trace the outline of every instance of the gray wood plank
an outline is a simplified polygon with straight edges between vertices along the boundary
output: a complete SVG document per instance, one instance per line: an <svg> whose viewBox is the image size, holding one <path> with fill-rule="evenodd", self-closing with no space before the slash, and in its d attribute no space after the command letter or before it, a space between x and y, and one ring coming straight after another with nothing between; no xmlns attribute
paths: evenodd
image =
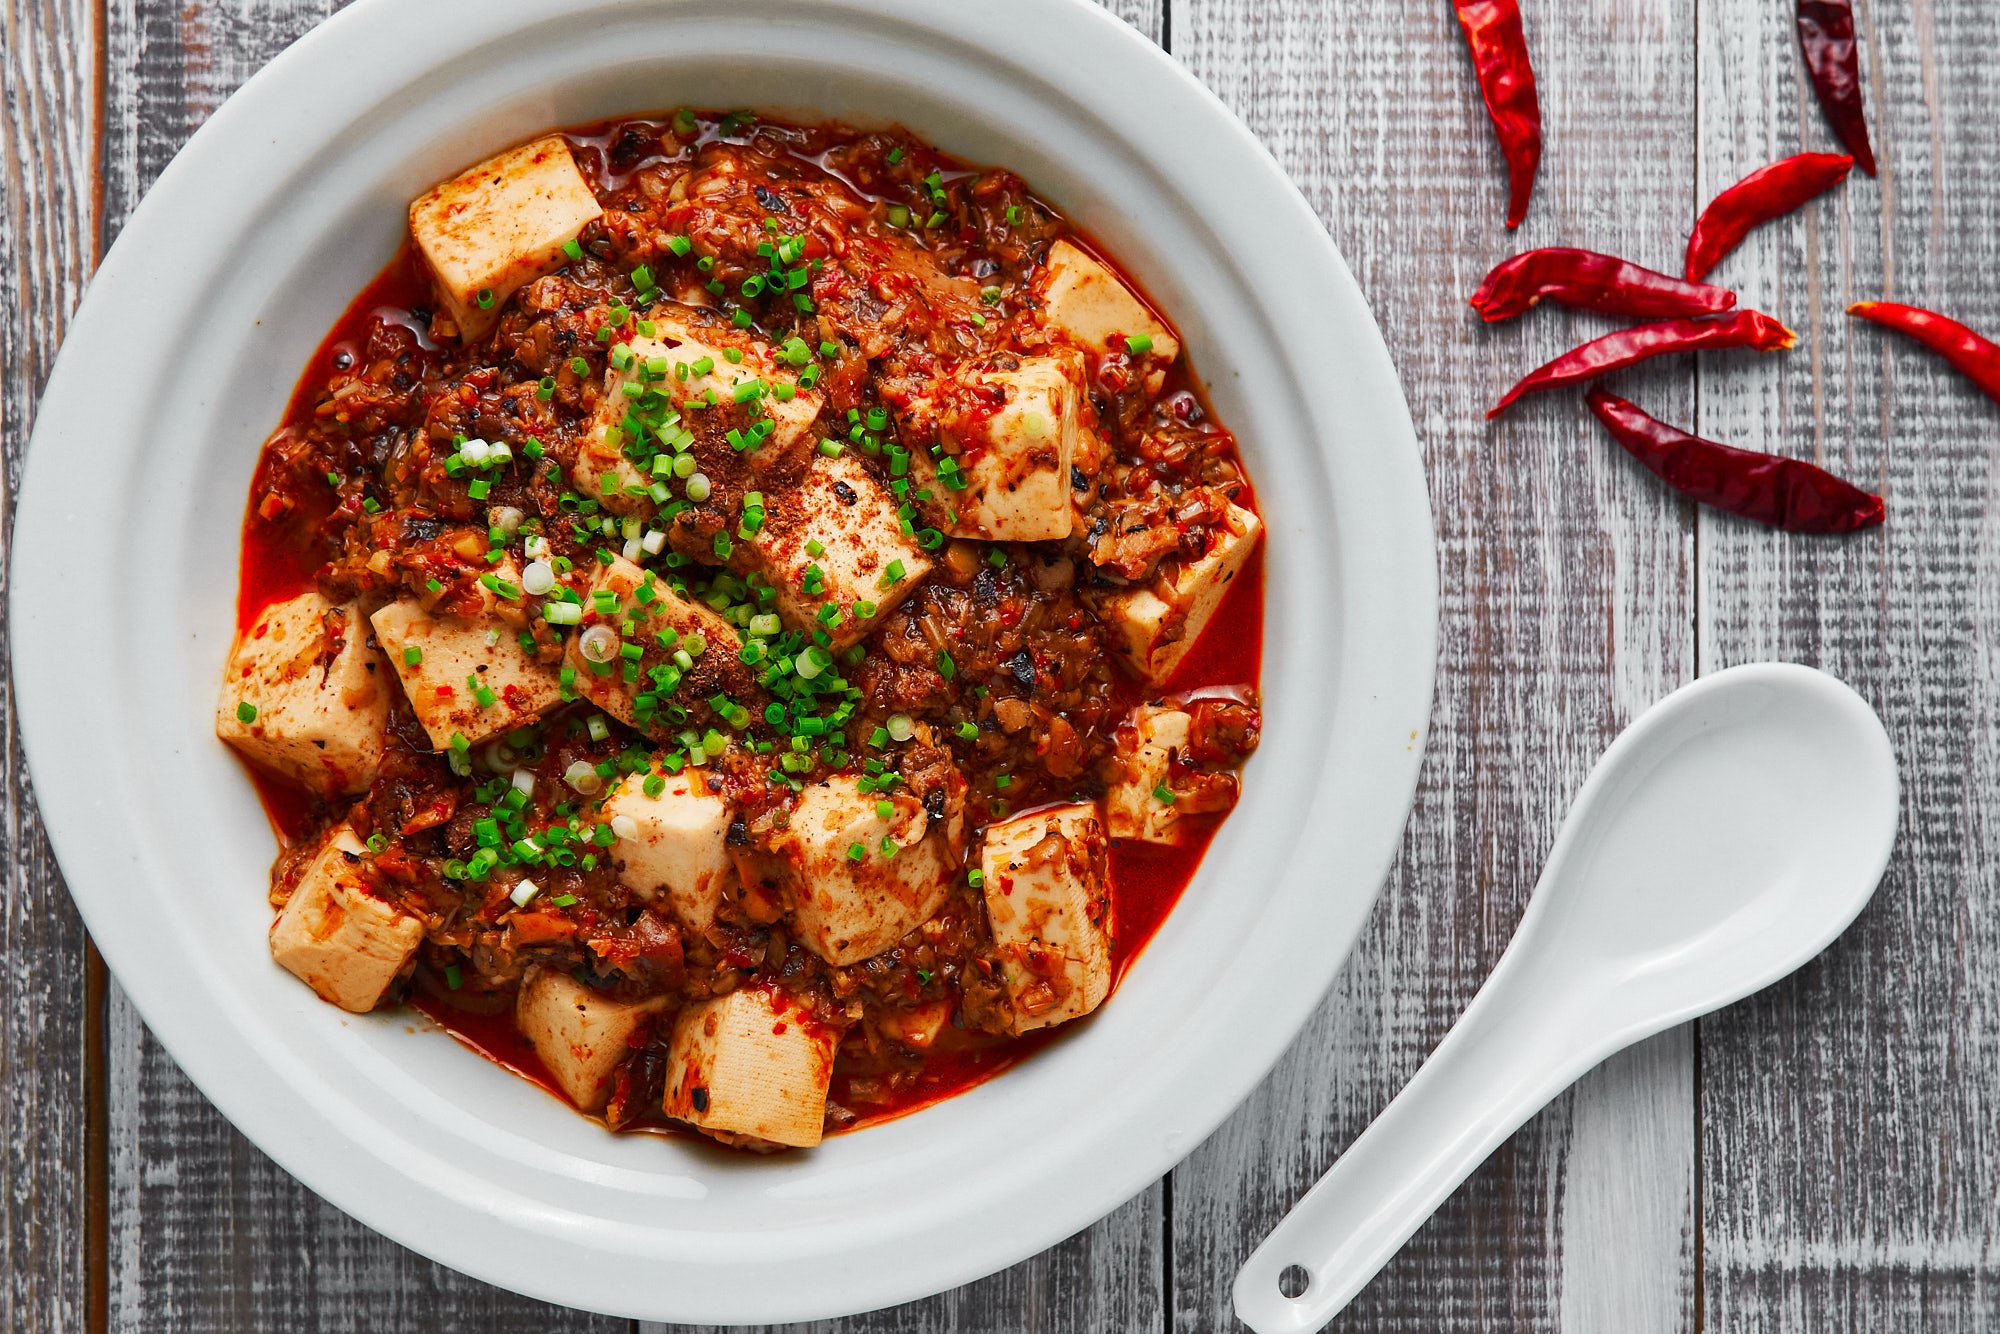
<svg viewBox="0 0 2000 1334"><path fill-rule="evenodd" d="M0 690L0 852L6 872L0 891L0 1151L0 1329L73 1329L86 1324L97 1257L90 1197L90 1104L100 1072L93 1069L92 966L83 929L68 898L39 823L19 741L11 673ZM81 0L4 0L0 10L0 318L0 560L9 559L14 500L39 393L96 256L93 184L97 115L90 4Z"/></svg>
<svg viewBox="0 0 2000 1334"><path fill-rule="evenodd" d="M381 1331L471 1328L520 1331L629 1330L629 1323L569 1312L487 1286L415 1255L332 1209L262 1155L213 1109L145 1030L134 1009L113 985L109 1026L109 1327L125 1331ZM335 7L329 0L241 0L168 6L136 0L113 0L106 12L105 232L108 242L177 148L242 80Z"/></svg>
<svg viewBox="0 0 2000 1334"><path fill-rule="evenodd" d="M1717 439L1820 461L1887 494L1888 527L1851 540L1799 540L1704 516L1700 528L1702 670L1771 657L1816 663L1851 682L1883 712L1903 770L1901 845L1873 907L1828 954L1790 981L1702 1025L1703 1287L1708 1325L1745 1334L1774 1330L1967 1331L2000 1327L2000 1067L1994 1059L2000 1032L2000 663L2000 533L1994 517L2000 410L1927 354L1842 314L1849 301L1880 296L1933 307L2000 335L2000 159L1993 151L2000 85L1985 6L1863 3L1860 10L1870 116L1884 172L1756 235L1719 273L1801 332L1801 348L1783 359L1705 364L1700 375L1700 431ZM1705 193L1770 160L1801 149L1836 150L1803 78L1784 7L1701 0L1701 169Z"/></svg>
<svg viewBox="0 0 2000 1334"><path fill-rule="evenodd" d="M1515 376L1603 327L1599 322L1544 309L1512 325L1482 330L1463 302L1492 262L1541 243L1597 246L1663 265L1677 253L1691 188L1693 77L1690 0L1600 0L1528 9L1549 142L1533 209L1518 236L1503 230L1504 174L1449 5L1392 0L1173 0L1175 54L1249 121L1318 208L1376 308L1423 439L1441 548L1442 655L1430 753L1401 857L1359 949L1318 1016L1260 1092L1173 1176L1173 1328L1227 1328L1233 1272L1263 1234L1404 1083L1466 1003L1506 943L1569 800L1614 732L1693 670L1691 516L1610 457L1574 397L1550 396L1489 425L1482 413ZM1670 1033L1601 1069L1501 1149L1335 1327L1434 1331L1557 1328L1662 1331L1692 1328L1693 1109L1689 1034ZM1691 374L1683 364L1631 376L1627 387L1666 414L1690 410Z"/></svg>

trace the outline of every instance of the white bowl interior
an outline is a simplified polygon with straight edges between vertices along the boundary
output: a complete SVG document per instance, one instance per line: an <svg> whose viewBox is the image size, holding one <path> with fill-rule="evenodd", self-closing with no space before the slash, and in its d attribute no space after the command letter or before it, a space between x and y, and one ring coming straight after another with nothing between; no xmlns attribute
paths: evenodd
<svg viewBox="0 0 2000 1334"><path fill-rule="evenodd" d="M224 111L161 183L107 264L59 365L30 460L23 539L108 522L101 583L18 550L16 648L36 777L72 887L112 965L154 1028L210 1096L286 1167L374 1227L491 1280L575 1305L676 1320L800 1318L883 1304L970 1279L1047 1245L1107 1212L1192 1148L1269 1067L1344 958L1401 831L1428 713L1434 611L1429 522L1408 418L1371 321L1315 221L1241 129L1140 40L1082 6L1043 0L980 16L914 0L866 6L835 0L689 0L547 6L451 1L419 10L364 2L284 57ZM273 843L253 790L211 729L220 666L231 642L242 507L259 446L323 332L398 244L406 201L446 172L537 131L683 103L905 124L955 155L1014 168L1134 270L1180 326L1221 418L1238 432L1269 528L1264 740L1244 796L1184 899L1102 1012L1011 1073L926 1111L769 1160L721 1153L679 1139L613 1136L403 1013L355 1018L322 1003L268 960L264 892ZM65 483L81 459L110 456L126 470L111 512ZM64 620L64 597L106 587L116 613L85 631ZM87 667L52 649L56 629L92 637ZM101 738L143 762L107 767L88 758ZM75 689L110 702L79 725ZM161 354L133 353L135 326Z"/></svg>

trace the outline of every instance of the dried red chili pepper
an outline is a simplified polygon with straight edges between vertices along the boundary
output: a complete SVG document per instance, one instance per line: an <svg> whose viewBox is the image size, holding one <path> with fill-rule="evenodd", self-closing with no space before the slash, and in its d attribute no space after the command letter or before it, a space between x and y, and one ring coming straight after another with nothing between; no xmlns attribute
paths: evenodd
<svg viewBox="0 0 2000 1334"><path fill-rule="evenodd" d="M1849 306L1850 314L1912 337L1939 354L1990 397L2000 402L2000 346L1955 320L1924 309L1889 302L1860 302Z"/></svg>
<svg viewBox="0 0 2000 1334"><path fill-rule="evenodd" d="M1487 414L1494 418L1524 394L1593 379L1655 357L1678 352L1707 349L1748 348L1760 351L1786 350L1795 344L1796 335L1782 324L1761 312L1745 310L1714 318L1668 320L1613 332L1584 344L1548 362L1519 381Z"/></svg>
<svg viewBox="0 0 2000 1334"><path fill-rule="evenodd" d="M1466 36L1484 100L1494 125L1509 171L1508 228L1518 227L1526 214L1542 150L1542 127L1538 97L1517 0L1454 0L1455 9Z"/></svg>
<svg viewBox="0 0 2000 1334"><path fill-rule="evenodd" d="M1823 110L1837 136L1866 174L1874 176L1877 170L1865 116L1851 0L1798 0L1796 14L1800 45L1813 87Z"/></svg>
<svg viewBox="0 0 2000 1334"><path fill-rule="evenodd" d="M1684 273L1689 282L1700 280L1756 226L1792 211L1845 179L1854 164L1848 155L1804 153L1761 167L1715 197L1698 219L1688 245Z"/></svg>
<svg viewBox="0 0 2000 1334"><path fill-rule="evenodd" d="M1488 323L1522 314L1543 300L1617 316L1656 319L1719 313L1735 305L1738 295L1724 288L1687 282L1613 256L1585 250L1559 247L1528 251L1502 262L1491 271L1470 302Z"/></svg>
<svg viewBox="0 0 2000 1334"><path fill-rule="evenodd" d="M1859 488L1814 465L1708 441L1659 421L1631 403L1594 386L1585 398L1589 407L1624 449L1674 490L1700 503L1787 531L1825 534L1844 533L1881 524L1885 518L1884 499Z"/></svg>

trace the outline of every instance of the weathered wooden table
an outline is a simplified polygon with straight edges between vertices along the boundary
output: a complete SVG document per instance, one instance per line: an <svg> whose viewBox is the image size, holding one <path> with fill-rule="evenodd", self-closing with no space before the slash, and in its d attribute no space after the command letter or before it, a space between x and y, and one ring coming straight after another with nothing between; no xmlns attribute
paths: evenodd
<svg viewBox="0 0 2000 1334"><path fill-rule="evenodd" d="M1762 997L1614 1059L1506 1145L1343 1318L1341 1329L1952 1331L2000 1327L2000 532L1993 513L2000 411L1930 359L1843 316L1848 301L1888 294L2000 331L2000 68L1986 0L1862 0L1860 14L1871 116L1885 171L1754 237L1718 275L1803 335L1789 356L1677 359L1620 382L1656 413L1716 438L1823 461L1887 493L1889 526L1849 541L1791 539L1679 504L1609 445L1573 397L1548 396L1489 426L1482 410L1515 375L1601 327L1554 310L1485 331L1463 303L1488 265L1525 244L1595 245L1671 269L1699 203L1752 166L1833 142L1802 80L1786 0L1567 0L1527 5L1550 143L1535 206L1518 238L1502 230L1502 171L1445 0L1120 0L1118 8L1246 117L1316 205L1375 306L1423 440L1440 545L1442 652L1430 753L1401 856L1360 947L1318 1016L1263 1088L1177 1171L1104 1222L1043 1256L959 1292L830 1328L1093 1331L1228 1329L1232 1271L1262 1233L1411 1075L1505 946L1566 805L1604 744L1645 705L1695 674L1761 658L1811 661L1848 679L1883 712L1904 769L1902 842L1876 904L1827 956ZM626 1323L543 1307L430 1264L353 1223L290 1180L221 1119L161 1052L91 953L40 832L17 741L6 695L5 899L0 929L1 1328L16 1330L612 1330ZM334 6L333 0L0 0L5 189L0 218L0 419L10 503L39 390L93 266L172 153L237 84Z"/></svg>

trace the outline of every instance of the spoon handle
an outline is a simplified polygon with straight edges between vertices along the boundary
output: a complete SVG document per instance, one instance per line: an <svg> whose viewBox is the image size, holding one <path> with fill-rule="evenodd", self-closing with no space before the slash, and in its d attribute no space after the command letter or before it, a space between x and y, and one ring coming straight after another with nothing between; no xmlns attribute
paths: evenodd
<svg viewBox="0 0 2000 1334"><path fill-rule="evenodd" d="M1236 1316L1258 1334L1287 1334L1318 1330L1339 1313L1449 1195L1513 1132L1572 1082L1626 1042L1592 1034L1589 1001L1574 987L1551 979L1546 970L1509 966L1526 961L1505 957L1455 1026L1411 1081L1290 1212L1243 1266L1232 1289ZM1303 1291L1283 1278L1293 1265L1305 1270Z"/></svg>

